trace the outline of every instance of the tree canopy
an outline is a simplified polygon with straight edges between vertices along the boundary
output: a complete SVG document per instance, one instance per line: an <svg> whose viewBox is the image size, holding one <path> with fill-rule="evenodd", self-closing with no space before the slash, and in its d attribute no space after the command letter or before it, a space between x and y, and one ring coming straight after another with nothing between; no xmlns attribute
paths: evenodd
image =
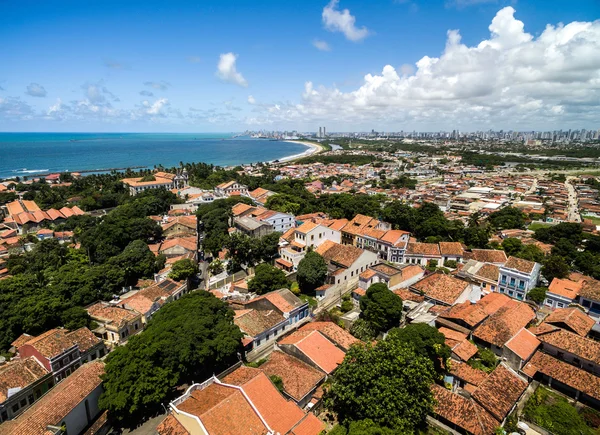
<svg viewBox="0 0 600 435"><path fill-rule="evenodd" d="M505 207L490 214L488 220L493 227L497 229L524 229L527 217L520 209L513 207Z"/></svg>
<svg viewBox="0 0 600 435"><path fill-rule="evenodd" d="M360 299L361 317L369 323L376 332L384 332L393 327L398 327L402 316L402 301L400 297L390 291L388 287L382 283L377 283L370 286L367 290L366 294Z"/></svg>
<svg viewBox="0 0 600 435"><path fill-rule="evenodd" d="M189 259L182 259L173 263L171 270L169 274L169 278L177 281L181 281L186 280L193 277L197 275L199 271L197 264L193 260Z"/></svg>
<svg viewBox="0 0 600 435"><path fill-rule="evenodd" d="M419 354L433 361L436 372L439 374L443 373L446 362L451 357L451 350L445 342L445 336L439 332L437 328L421 323L407 325L405 328L395 328L390 331L388 337L393 340L397 340L402 343L410 346Z"/></svg>
<svg viewBox="0 0 600 435"><path fill-rule="evenodd" d="M431 360L416 353L412 347L390 336L374 345L368 344L351 347L335 373L329 390L326 395L326 404L338 414L339 421L345 426L355 421L371 419L375 424L387 427L399 433L410 434L425 421L426 416L432 412L434 400L430 389L435 377L435 371Z"/></svg>
<svg viewBox="0 0 600 435"><path fill-rule="evenodd" d="M261 263L255 269L255 276L248 282L248 289L251 291L261 295L279 289L288 287L289 283L284 272L280 269L273 266L267 263Z"/></svg>
<svg viewBox="0 0 600 435"><path fill-rule="evenodd" d="M309 251L299 263L296 278L302 292L307 294L314 293L315 289L324 284L327 274L327 264L321 255L313 251Z"/></svg>
<svg viewBox="0 0 600 435"><path fill-rule="evenodd" d="M233 313L224 303L206 291L196 291L164 306L152 318L143 332L130 338L126 345L117 348L109 354L106 360L106 372L103 378L104 391L99 402L100 407L109 411L111 417L121 421L131 421L145 417L158 409L161 403L170 397L175 386L193 381L201 381L233 364L237 360L236 355L240 348L241 333L238 327L233 324Z"/></svg>

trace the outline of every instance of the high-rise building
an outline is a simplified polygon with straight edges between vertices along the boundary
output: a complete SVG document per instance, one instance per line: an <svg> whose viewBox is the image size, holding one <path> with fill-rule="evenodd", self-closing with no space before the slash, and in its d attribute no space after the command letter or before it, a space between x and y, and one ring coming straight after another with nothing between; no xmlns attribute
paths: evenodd
<svg viewBox="0 0 600 435"><path fill-rule="evenodd" d="M326 132L326 127L323 127L323 137L326 137L327 133Z"/></svg>
<svg viewBox="0 0 600 435"><path fill-rule="evenodd" d="M319 131L318 136L319 138L323 137L323 134L322 127L319 127Z"/></svg>

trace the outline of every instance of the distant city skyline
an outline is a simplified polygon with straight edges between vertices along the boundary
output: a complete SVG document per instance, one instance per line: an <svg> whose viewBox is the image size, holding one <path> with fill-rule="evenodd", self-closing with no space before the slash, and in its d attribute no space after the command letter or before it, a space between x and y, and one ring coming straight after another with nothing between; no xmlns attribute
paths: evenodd
<svg viewBox="0 0 600 435"><path fill-rule="evenodd" d="M321 137L331 132L376 131L510 131L599 130L600 116L600 3L596 0L583 0L567 3L561 0L393 0L366 4L357 0L310 0L300 3L267 1L226 3L206 0L197 5L109 0L95 5L73 0L38 2L25 0L0 3L0 38L3 42L0 75L0 131L49 132L214 132L256 130L322 131Z"/></svg>

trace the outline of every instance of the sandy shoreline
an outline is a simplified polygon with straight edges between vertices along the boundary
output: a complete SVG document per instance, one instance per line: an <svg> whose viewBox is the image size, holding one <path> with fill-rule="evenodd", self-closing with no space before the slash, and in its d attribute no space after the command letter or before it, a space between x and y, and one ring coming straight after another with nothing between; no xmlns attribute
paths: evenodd
<svg viewBox="0 0 600 435"><path fill-rule="evenodd" d="M317 144L310 142L291 140L286 140L282 142L295 143L304 145L309 148L305 152L298 154L278 159L278 163L288 163L298 159L319 153L324 151L324 148ZM272 161L268 163L275 163Z"/></svg>

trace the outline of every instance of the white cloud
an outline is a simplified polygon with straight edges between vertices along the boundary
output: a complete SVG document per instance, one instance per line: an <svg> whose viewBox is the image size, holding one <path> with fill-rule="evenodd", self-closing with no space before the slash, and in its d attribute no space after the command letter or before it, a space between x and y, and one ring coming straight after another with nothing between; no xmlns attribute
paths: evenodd
<svg viewBox="0 0 600 435"><path fill-rule="evenodd" d="M32 107L28 104L17 97L5 97L7 98L0 97L0 119L17 120L27 120L33 118L35 113Z"/></svg>
<svg viewBox="0 0 600 435"><path fill-rule="evenodd" d="M458 30L448 30L444 51L437 57L424 55L416 64L416 70L412 74L405 65L398 70L387 64L379 74L366 74L361 86L351 92L343 92L336 87L315 86L311 81L306 83L301 103L272 104L251 121L292 125L327 120L328 124L352 129L377 125L389 128L411 128L452 129L459 125L463 128L562 128L566 126L598 128L600 108L600 21L550 25L536 38L525 32L523 23L514 17L515 10L511 6L499 10L489 27L490 37L474 46L462 44Z"/></svg>
<svg viewBox="0 0 600 435"><path fill-rule="evenodd" d="M148 82L144 82L144 85L152 88L158 90L164 91L168 89L171 85L170 83L165 81L156 82L150 81L146 81Z"/></svg>
<svg viewBox="0 0 600 435"><path fill-rule="evenodd" d="M346 37L348 39L355 42L362 40L370 34L366 27L357 28L355 24L356 19L350 12L348 9L338 10L337 7L340 0L331 0L329 4L322 10L322 17L323 23L326 29L334 32L338 31L343 33Z"/></svg>
<svg viewBox="0 0 600 435"><path fill-rule="evenodd" d="M157 100L151 104L146 101L142 102L146 108L146 114L154 116L164 116L163 109L170 104L167 98L162 98Z"/></svg>
<svg viewBox="0 0 600 435"><path fill-rule="evenodd" d="M319 50L324 51L331 51L331 47L330 46L326 41L315 39L312 43L314 47L315 47Z"/></svg>
<svg viewBox="0 0 600 435"><path fill-rule="evenodd" d="M252 104L256 104L256 102L255 98L251 95L249 95L247 99L247 101L248 103L254 105Z"/></svg>
<svg viewBox="0 0 600 435"><path fill-rule="evenodd" d="M247 87L248 83L241 73L237 72L236 66L237 54L230 52L228 53L220 54L220 58L218 63L216 75L223 81L231 83L236 84L243 87Z"/></svg>
<svg viewBox="0 0 600 435"><path fill-rule="evenodd" d="M399 69L400 73L403 75L410 75L414 73L415 69L413 65L409 64L403 64Z"/></svg>
<svg viewBox="0 0 600 435"><path fill-rule="evenodd" d="M25 94L35 97L45 97L47 94L47 92L43 86L37 83L31 83L27 86Z"/></svg>

